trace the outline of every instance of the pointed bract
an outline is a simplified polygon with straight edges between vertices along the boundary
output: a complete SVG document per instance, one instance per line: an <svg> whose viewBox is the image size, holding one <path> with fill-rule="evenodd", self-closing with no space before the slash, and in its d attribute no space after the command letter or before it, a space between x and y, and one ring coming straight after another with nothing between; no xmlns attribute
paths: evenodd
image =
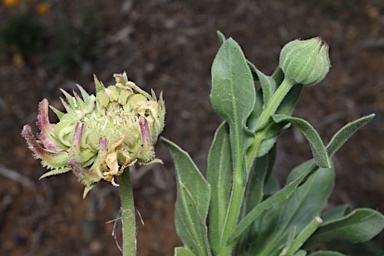
<svg viewBox="0 0 384 256"><path fill-rule="evenodd" d="M137 162L144 164L161 163L160 159L156 159L153 145L156 141L164 126L165 106L161 92L158 101L153 90L149 94L127 79L127 73L114 75L117 84L106 87L94 76L96 91L96 95L89 95L81 86L77 85L80 95L73 91L73 96L62 90L66 100L60 98L66 112L62 112L51 106L50 107L59 119L58 123L52 125L48 117L49 102L45 99L39 104L39 112L37 125L40 130L36 140L29 125L24 126L22 135L26 140L29 147L34 153L35 158L41 159L42 164L49 169L41 178L64 173L71 170L85 186L84 197L101 178L115 185L114 177L122 174L126 168Z"/></svg>

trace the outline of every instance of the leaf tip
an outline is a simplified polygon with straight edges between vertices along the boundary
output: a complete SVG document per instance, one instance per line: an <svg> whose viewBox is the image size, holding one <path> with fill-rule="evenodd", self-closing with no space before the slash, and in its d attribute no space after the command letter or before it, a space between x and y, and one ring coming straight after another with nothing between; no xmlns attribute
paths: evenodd
<svg viewBox="0 0 384 256"><path fill-rule="evenodd" d="M224 43L226 39L225 35L220 31L218 29L217 32L216 32L219 39L221 43Z"/></svg>

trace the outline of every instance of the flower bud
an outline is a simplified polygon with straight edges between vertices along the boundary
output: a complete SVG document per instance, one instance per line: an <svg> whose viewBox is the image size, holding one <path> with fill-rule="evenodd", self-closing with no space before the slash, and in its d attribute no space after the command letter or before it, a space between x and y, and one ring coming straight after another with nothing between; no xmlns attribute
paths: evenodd
<svg viewBox="0 0 384 256"><path fill-rule="evenodd" d="M298 84L309 85L313 85L318 83L323 80L325 76L328 72L330 67L329 52L329 46L319 37L308 39L309 40L294 40L285 45L281 51L280 56L280 67L284 73L285 76Z"/></svg>
<svg viewBox="0 0 384 256"><path fill-rule="evenodd" d="M103 179L114 183L114 177L122 174L126 167L132 165L136 162L146 164L162 161L155 158L154 145L164 126L165 108L161 93L158 101L154 92L150 95L128 80L125 73L114 75L117 84L106 87L95 77L96 95L89 95L82 87L78 86L81 96L74 92L74 97L62 90L66 100L61 99L66 112L62 112L52 107L59 120L57 124L51 124L48 117L48 102L45 98L39 105L39 112L37 125L40 130L36 140L29 125L24 126L22 134L35 157L41 159L42 165L51 170L44 174L41 178L72 171L85 186L84 196L99 180Z"/></svg>

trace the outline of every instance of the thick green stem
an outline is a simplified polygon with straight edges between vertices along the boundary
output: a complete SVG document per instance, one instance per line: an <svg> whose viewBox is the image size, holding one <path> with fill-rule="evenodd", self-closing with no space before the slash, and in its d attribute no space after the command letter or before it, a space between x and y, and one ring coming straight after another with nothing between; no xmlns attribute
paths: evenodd
<svg viewBox="0 0 384 256"><path fill-rule="evenodd" d="M271 98L267 104L258 121L256 128L256 135L254 140L247 153L247 171L250 168L256 155L258 148L264 137L268 129L267 124L271 117L275 113L281 102L290 90L295 84L293 80L288 78L284 78L284 79ZM266 127L267 129L262 129Z"/></svg>
<svg viewBox="0 0 384 256"><path fill-rule="evenodd" d="M292 255L299 250L304 243L318 228L322 223L322 219L319 217L315 217L302 231L297 237L291 246L288 251L285 255Z"/></svg>
<svg viewBox="0 0 384 256"><path fill-rule="evenodd" d="M280 85L273 95L271 99L267 102L264 110L260 116L256 128L256 132L255 137L247 153L246 158L246 164L247 176L256 156L259 147L270 127L268 124L271 117L275 113L281 102L290 90L295 84L293 80L285 78ZM233 190L230 203L231 202L229 214L231 211L236 211L237 215L228 215L227 218L233 217L237 217L231 221L227 220L227 223L235 224L229 227L228 229L227 225L225 229L232 232L236 225L241 207L242 202L246 186L246 180L241 180L244 182L236 182L236 174L240 171L236 169L234 177L235 177L234 181ZM231 233L224 232L225 235L223 237L224 246L219 255L224 256L231 255L232 250L235 242L227 245L225 243L230 234Z"/></svg>
<svg viewBox="0 0 384 256"><path fill-rule="evenodd" d="M237 223L243 199L243 196L245 192L245 179L238 179L234 178L231 197L230 202L229 208L226 219L224 230L222 237L222 244L218 256L230 256L232 252L235 242L227 244L227 239L234 229ZM234 175L236 176L236 171Z"/></svg>
<svg viewBox="0 0 384 256"><path fill-rule="evenodd" d="M122 220L122 224L123 244L122 248L123 256L136 256L136 230L135 211L133 193L132 185L130 179L129 168L126 168L122 175L118 176L117 178L119 185L119 191L121 204Z"/></svg>
<svg viewBox="0 0 384 256"><path fill-rule="evenodd" d="M240 213L242 203L245 191L246 177L246 173L244 161L244 156L239 149L235 154L235 163L232 187L232 191L227 212L221 237L221 243L219 252L217 256L230 256L233 249L235 243L227 244L227 240L230 235L233 231L237 223ZM236 148L241 148L240 142L235 137L234 142L238 144Z"/></svg>
<svg viewBox="0 0 384 256"><path fill-rule="evenodd" d="M243 175L243 168L247 169L247 174L256 155L257 151L267 132L270 127L267 126L271 116L274 114L281 102L294 84L293 80L286 78L283 81L267 104L259 119L256 130L256 136L250 148L247 153L246 166L243 167L242 156L237 156L237 165L234 172L234 175L232 191L229 208L222 237L222 242L220 250L218 254L220 256L230 256L236 241L235 241L227 245L227 239L233 231L238 221L240 211L246 187L246 183L247 175Z"/></svg>
<svg viewBox="0 0 384 256"><path fill-rule="evenodd" d="M295 84L293 80L288 78L284 78L284 79L273 95L272 97L266 105L266 106L260 117L258 122L256 131L261 128L263 128L268 121L269 119L275 112L279 106L281 102L290 90Z"/></svg>

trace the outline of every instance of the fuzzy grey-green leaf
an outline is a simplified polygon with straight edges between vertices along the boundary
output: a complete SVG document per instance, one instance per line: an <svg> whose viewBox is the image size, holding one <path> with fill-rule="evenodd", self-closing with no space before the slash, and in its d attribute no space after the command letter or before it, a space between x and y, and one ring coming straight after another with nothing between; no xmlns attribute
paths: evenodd
<svg viewBox="0 0 384 256"><path fill-rule="evenodd" d="M310 248L320 243L329 241L334 240L344 240L352 243L363 242L367 241L371 239L382 231L384 227L384 216L380 212L370 209L364 208L360 208L353 211L347 215L335 220L329 221L319 228L307 242L304 246L307 248Z"/></svg>
<svg viewBox="0 0 384 256"><path fill-rule="evenodd" d="M312 168L307 170L301 175L293 181L270 197L263 201L250 211L237 225L235 229L231 234L227 242L233 241L237 238L268 208L277 203L285 200L289 198L295 190L300 183L309 176L308 175L312 173L313 169Z"/></svg>
<svg viewBox="0 0 384 256"><path fill-rule="evenodd" d="M306 121L304 119L291 117L286 115L277 114L272 116L276 123L285 122L289 122L295 125L301 131L308 141L310 145L315 161L318 166L322 168L331 168L331 163L329 158L325 147L319 135L313 127Z"/></svg>
<svg viewBox="0 0 384 256"><path fill-rule="evenodd" d="M177 185L177 194L175 219L176 229L179 236L183 242L186 248L196 255L207 256L211 255L207 234L206 219L207 217L211 191L210 186L196 166L188 154L171 141L161 138L162 141L169 151L174 161L176 169Z"/></svg>
<svg viewBox="0 0 384 256"><path fill-rule="evenodd" d="M332 169L320 169L309 177L304 184L297 188L287 200L277 203L265 212L262 218L257 218L255 226L260 227L257 231L259 235L259 239L254 242L256 248L252 251L252 255L275 255L276 249L283 245L289 236L290 231L296 227L297 234L301 234L302 231L319 216L326 204L329 196L333 189L335 173ZM295 246L288 251L293 253L292 249L298 249L295 240Z"/></svg>
<svg viewBox="0 0 384 256"><path fill-rule="evenodd" d="M376 114L372 114L365 116L349 123L343 127L333 136L331 140L327 146L327 152L329 156L329 157L333 156L340 147L358 130L373 119L375 115Z"/></svg>
<svg viewBox="0 0 384 256"><path fill-rule="evenodd" d="M251 136L246 127L246 121L253 109L255 104L255 90L252 75L249 69L244 54L239 46L232 38L228 38L221 46L214 60L212 67L212 88L210 96L211 103L214 110L226 120L230 128L230 140L232 151L232 157L234 162L234 166L238 166L242 164L244 153L247 147L246 140Z"/></svg>
<svg viewBox="0 0 384 256"><path fill-rule="evenodd" d="M212 191L209 218L209 229L210 241L213 252L218 252L221 241L221 234L224 227L225 220L231 188L232 170L231 151L229 139L229 131L228 124L225 122L220 125L215 134L208 157L207 179L212 189Z"/></svg>
<svg viewBox="0 0 384 256"><path fill-rule="evenodd" d="M228 38L223 44L219 50L214 60L212 67L212 89L210 97L212 105L216 112L223 116L230 125L236 121L240 121L243 126L245 124L245 120L249 115L253 109L255 98L255 91L252 76L243 53L239 45L231 38Z"/></svg>

